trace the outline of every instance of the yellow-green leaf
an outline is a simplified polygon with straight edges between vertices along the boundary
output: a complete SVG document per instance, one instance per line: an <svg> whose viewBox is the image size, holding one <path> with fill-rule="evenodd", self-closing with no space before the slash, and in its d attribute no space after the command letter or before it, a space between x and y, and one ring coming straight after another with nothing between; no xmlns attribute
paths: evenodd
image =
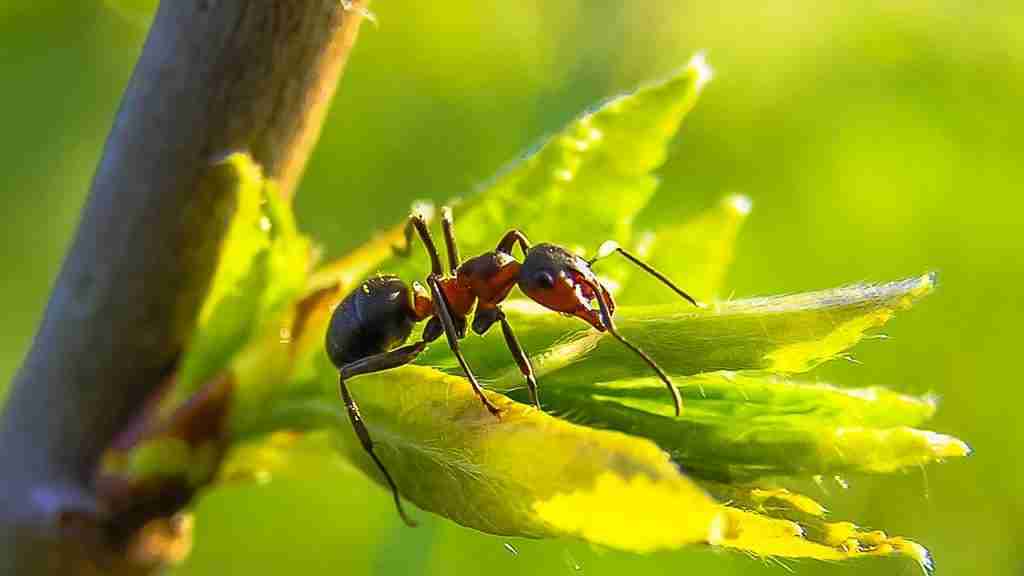
<svg viewBox="0 0 1024 576"><path fill-rule="evenodd" d="M717 204L681 224L661 228L647 236L641 237L638 247L639 255L650 265L670 278L698 301L710 301L719 295L726 274L732 262L736 238L751 209L751 199L740 195L732 195L724 198ZM615 295L620 304L650 304L679 303L679 297L648 275L636 271Z"/></svg>
<svg viewBox="0 0 1024 576"><path fill-rule="evenodd" d="M280 313L305 286L311 254L309 242L298 233L289 207L279 196L273 183L264 179L260 168L246 153L234 153L212 167L203 185L214 185L236 199L227 234L222 243L217 269L200 312L197 324L176 379L172 404L178 404L191 396L210 378L229 364L234 356L257 334L262 324Z"/></svg>
<svg viewBox="0 0 1024 576"><path fill-rule="evenodd" d="M915 560L926 574L932 573L933 565L929 552L920 544L901 537L891 537L879 530L865 530L850 522L832 522L826 519L826 509L809 497L780 488L762 488L746 485L729 485L710 482L703 483L724 505L727 521L722 523L723 529L709 543L715 546L729 548L764 557L806 558L831 561L868 556L900 555Z"/></svg>
<svg viewBox="0 0 1024 576"><path fill-rule="evenodd" d="M408 499L424 509L441 514L464 525L495 534L531 537L574 536L610 547L641 552L706 541L721 515L717 505L698 487L680 473L662 450L647 440L572 424L492 393L489 397L503 409L500 421L486 411L465 380L427 368L409 367L351 379L351 391L359 404L379 455ZM287 421L314 427L330 424L338 431L346 456L379 481L380 477L350 427L336 391L337 377L333 368L324 365L319 383L309 385L304 396L294 395L273 404L265 418L280 424Z"/></svg>
<svg viewBox="0 0 1024 576"><path fill-rule="evenodd" d="M575 119L525 158L511 165L473 196L455 207L455 222L461 253L475 255L494 248L504 232L511 228L519 228L534 242L551 242L561 244L581 252L595 249L603 240L614 239L626 245L630 239L633 218L648 202L659 182L652 172L664 162L668 145L686 115L693 107L711 72L701 57L697 57L689 65L663 81L608 101ZM423 247L416 245L411 260L392 259L381 267L406 278L422 278L428 269ZM604 274L614 276L626 267L614 262L602 267Z"/></svg>
<svg viewBox="0 0 1024 576"><path fill-rule="evenodd" d="M569 420L594 427L624 431L656 441L689 475L726 481L747 480L766 476L836 474L854 472L885 473L968 455L971 448L956 438L911 427L929 419L935 410L934 398L906 396L880 388L844 389L817 383L795 382L777 376L714 373L682 380L685 410L681 418L675 418L662 382L648 378L569 388L550 387L543 392L545 408ZM523 401L525 394L517 391L513 396Z"/></svg>
<svg viewBox="0 0 1024 576"><path fill-rule="evenodd" d="M683 376L722 370L763 370L781 373L804 372L847 351L864 337L868 330L884 325L897 311L904 310L934 289L935 279L932 274L873 286L861 284L828 290L791 295L717 302L702 310L685 303L655 306L622 306L616 310L616 321L622 334L646 351L669 373ZM511 301L504 307L544 386L576 385L651 376L650 367L606 333L596 332L577 319L562 317L531 303ZM494 379L493 388L504 390L522 387L522 378L504 344L500 331L494 330L482 340L471 336L463 347L468 361L485 376ZM420 362L456 372L460 369L443 347L435 347L420 357Z"/></svg>

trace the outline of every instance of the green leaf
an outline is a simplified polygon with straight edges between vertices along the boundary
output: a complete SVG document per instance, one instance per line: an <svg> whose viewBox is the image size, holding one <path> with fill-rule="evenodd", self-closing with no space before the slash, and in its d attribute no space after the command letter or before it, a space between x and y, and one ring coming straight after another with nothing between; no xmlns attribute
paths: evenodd
<svg viewBox="0 0 1024 576"><path fill-rule="evenodd" d="M158 4L158 0L105 0L105 4L114 11L130 21L142 26L148 25L156 10Z"/></svg>
<svg viewBox="0 0 1024 576"><path fill-rule="evenodd" d="M268 180L264 185L263 206L264 218L261 222L261 228L268 237L267 259L268 279L262 291L258 317L261 322L276 320L306 287L313 261L313 247L309 239L299 233L290 204L281 195L275 183ZM281 340L290 338L290 329L285 321L276 323Z"/></svg>
<svg viewBox="0 0 1024 576"><path fill-rule="evenodd" d="M611 100L574 120L527 157L508 167L492 182L454 209L460 251L464 254L477 254L494 249L502 234L512 227L520 228L533 242L550 242L567 246L580 253L595 249L603 240L614 239L628 246L631 237L633 217L648 203L659 182L652 172L664 162L669 144L687 113L692 109L710 73L702 58L695 58L689 65L664 81ZM411 261L395 258L380 267L406 278L424 277L428 267L422 247L416 245ZM625 266L619 262L602 267L603 274L621 277Z"/></svg>
<svg viewBox="0 0 1024 576"><path fill-rule="evenodd" d="M622 334L651 355L668 373L685 376L721 370L762 370L783 373L801 373L840 355L863 339L866 331L884 325L897 312L934 290L935 278L931 274L884 284L852 286L792 295L719 302L700 310L684 302L673 305L635 307L625 306L616 309L616 322ZM529 302L510 301L503 307L532 362L542 386L568 386L651 376L650 368L616 340L591 329L575 318L564 318ZM493 379L491 386L501 391L522 387L522 378L505 347L500 331L494 330L482 339L470 338L463 348L468 361L485 377ZM443 346L434 346L421 356L418 362L456 372L460 369Z"/></svg>
<svg viewBox="0 0 1024 576"><path fill-rule="evenodd" d="M723 506L726 514L725 529L718 533L709 543L714 546L733 549L763 557L808 558L830 561L846 560L861 557L898 555L913 559L925 574L931 574L934 568L930 553L920 544L901 537L891 537L879 530L865 530L849 522L829 522L824 519L824 508L809 498L783 490L770 490L742 487L717 494L723 499L727 493L729 505Z"/></svg>
<svg viewBox="0 0 1024 576"><path fill-rule="evenodd" d="M698 301L709 301L718 296L726 274L732 262L735 240L751 208L751 200L745 196L733 195L724 198L717 204L682 224L660 228L654 233L642 238L639 244L639 255L650 265L673 280ZM649 276L637 273L630 276L629 280L615 295L620 304L650 304L679 303L679 297Z"/></svg>
<svg viewBox="0 0 1024 576"><path fill-rule="evenodd" d="M716 546L736 549L766 557L812 558L822 560L842 560L865 556L901 555L912 559L929 575L934 568L929 552L922 546L905 538L887 536L884 532L864 530L849 522L830 522L826 520L827 511L823 506L809 497L781 488L724 484L706 481L701 483L721 502L726 502L727 528L709 543Z"/></svg>
<svg viewBox="0 0 1024 576"><path fill-rule="evenodd" d="M678 419L672 417L672 409L662 383L646 378L570 389L553 387L544 391L544 405L553 413L585 425L622 431L651 439L668 451L689 475L726 481L745 481L767 476L892 472L970 454L970 448L957 438L912 428L930 418L935 410L934 398L905 396L882 388L843 389L823 384L796 382L769 375L717 373L684 379L684 415Z"/></svg>
<svg viewBox="0 0 1024 576"><path fill-rule="evenodd" d="M266 252L268 241L260 226L262 215L260 207L264 183L261 170L246 154L234 154L210 167L202 181L202 186L215 186L222 194L234 197L235 208L232 213L227 232L221 244L217 268L200 311L195 330L181 364L177 379L173 403L177 404L195 393L204 382L215 374L244 343L253 328L260 295L267 281Z"/></svg>
<svg viewBox="0 0 1024 576"><path fill-rule="evenodd" d="M246 153L235 153L213 166L204 181L214 183L237 200L227 234L222 243L218 266L200 312L196 328L178 372L172 404L178 404L190 397L217 372L224 369L265 323L280 313L304 287L310 264L309 242L298 233L289 206L280 198L273 183L264 180L261 170Z"/></svg>
<svg viewBox="0 0 1024 576"><path fill-rule="evenodd" d="M664 452L648 441L615 432L605 432L575 425L489 392L489 396L503 411L500 421L486 411L464 378L449 376L428 368L410 366L354 379L349 383L375 443L376 450L408 499L425 509L486 532L529 537L576 536L613 548L647 551L706 541L721 512L712 500L670 463ZM264 415L267 430L286 426L318 428L328 426L337 431L346 456L375 479L383 481L352 431L337 394L337 373L326 361L320 366L320 379L274 403ZM252 475L272 473L270 465L265 471L247 471ZM620 530L624 522L634 527L629 531Z"/></svg>

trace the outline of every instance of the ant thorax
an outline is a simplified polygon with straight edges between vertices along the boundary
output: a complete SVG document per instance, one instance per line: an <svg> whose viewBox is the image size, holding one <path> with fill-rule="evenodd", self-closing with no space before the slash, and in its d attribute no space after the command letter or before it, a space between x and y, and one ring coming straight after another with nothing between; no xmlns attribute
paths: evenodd
<svg viewBox="0 0 1024 576"><path fill-rule="evenodd" d="M519 278L521 264L510 255L500 251L491 251L467 260L459 266L456 276L457 283L460 289L472 294L478 301L478 306L487 308L496 306L505 300Z"/></svg>

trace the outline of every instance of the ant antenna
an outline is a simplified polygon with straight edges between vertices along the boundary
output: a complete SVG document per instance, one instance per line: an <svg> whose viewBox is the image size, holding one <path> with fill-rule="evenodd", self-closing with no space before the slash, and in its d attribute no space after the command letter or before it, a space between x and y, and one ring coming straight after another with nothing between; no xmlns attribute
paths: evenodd
<svg viewBox="0 0 1024 576"><path fill-rule="evenodd" d="M598 260L606 257L616 251L633 263L659 280L679 295L695 306L702 307L696 300L677 286L669 279L661 273L649 265L643 262L620 246L617 242L610 240L605 242L599 247L597 255L588 261L588 265L592 266Z"/></svg>
<svg viewBox="0 0 1024 576"><path fill-rule="evenodd" d="M666 385L672 395L673 399L676 417L680 417L682 410L682 400L680 392L664 371L659 367L655 361L639 348L624 338L618 331L613 322L610 308L606 299L608 296L601 291L597 291L597 300L601 313L602 321L608 331L620 342L639 356L656 372L658 376Z"/></svg>

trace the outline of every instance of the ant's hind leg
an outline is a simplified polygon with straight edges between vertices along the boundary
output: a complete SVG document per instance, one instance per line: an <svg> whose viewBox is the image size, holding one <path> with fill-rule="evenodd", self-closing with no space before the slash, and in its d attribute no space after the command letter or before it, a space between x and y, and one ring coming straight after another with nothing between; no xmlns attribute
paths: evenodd
<svg viewBox="0 0 1024 576"><path fill-rule="evenodd" d="M346 407L351 424L363 448L369 455L382 474L391 491L397 511L404 522L410 526L416 526L416 522L409 517L403 509L397 486L387 469L374 451L374 445L363 420L358 406L347 387L345 379L356 375L380 371L406 364L412 361L425 347L423 341L415 344L365 358L346 365L339 372L339 386L342 399Z"/></svg>
<svg viewBox="0 0 1024 576"><path fill-rule="evenodd" d="M444 206L441 212L441 221L449 262L450 273L454 275L460 264L460 258L454 232L454 228L452 214L450 207Z"/></svg>
<svg viewBox="0 0 1024 576"><path fill-rule="evenodd" d="M402 506L397 486L384 465L375 453L373 447L373 443L362 419L358 406L349 392L343 376L338 378L342 398L345 404L352 425L364 449L373 460L384 477L391 490L396 508L400 516L405 523L413 528L417 523L407 515Z"/></svg>
<svg viewBox="0 0 1024 576"><path fill-rule="evenodd" d="M530 244L525 235L520 231L516 229L512 229L507 232L499 242L495 250L511 255L513 247L518 243L522 252L525 257L530 248Z"/></svg>
<svg viewBox="0 0 1024 576"><path fill-rule="evenodd" d="M395 254L402 257L408 257L411 253L412 238L414 233L417 233L426 250L431 261L431 273L439 276L443 274L443 271L440 258L435 244L426 221L420 214L411 214L404 230L404 246L392 246L392 249Z"/></svg>
<svg viewBox="0 0 1024 576"><path fill-rule="evenodd" d="M421 342L397 348L390 351L366 357L344 365L341 369L342 376L347 379L357 375L378 372L397 367L410 363L425 349L427 343Z"/></svg>

